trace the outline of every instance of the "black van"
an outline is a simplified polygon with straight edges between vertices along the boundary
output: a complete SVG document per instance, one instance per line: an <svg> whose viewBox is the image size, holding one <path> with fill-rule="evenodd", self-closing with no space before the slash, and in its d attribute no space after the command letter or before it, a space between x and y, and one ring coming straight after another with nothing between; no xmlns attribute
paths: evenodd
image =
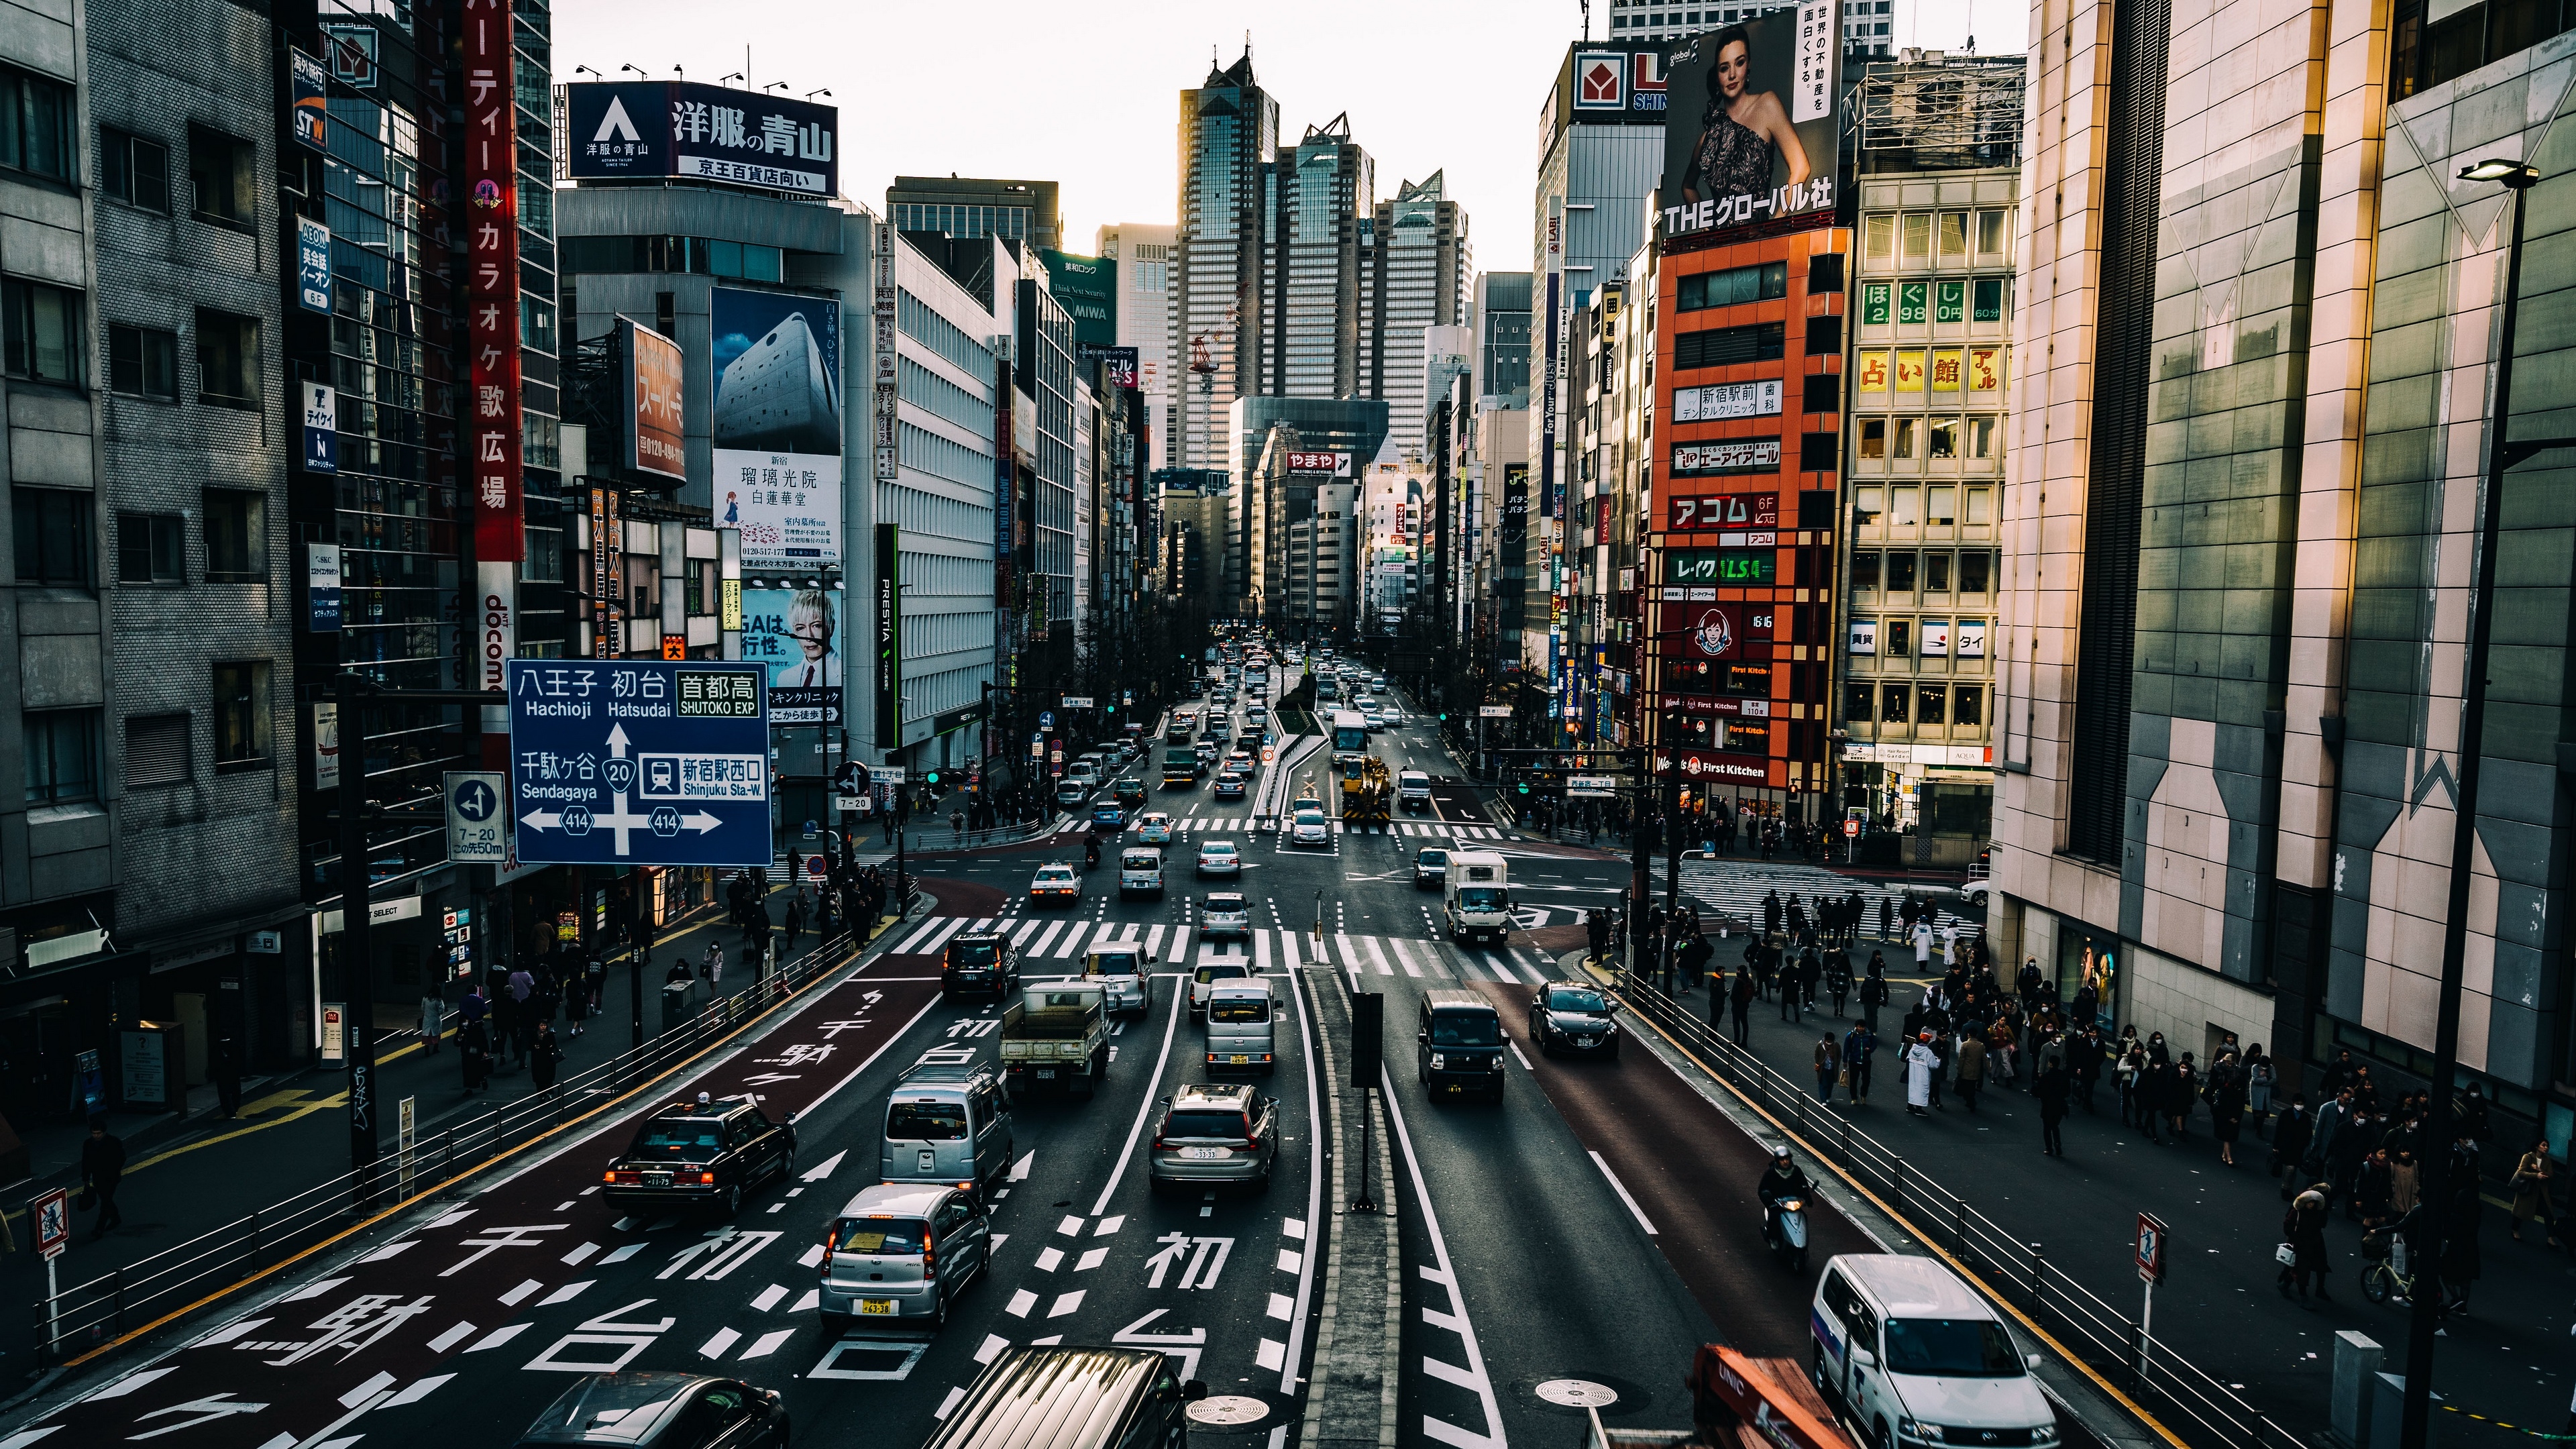
<svg viewBox="0 0 2576 1449"><path fill-rule="evenodd" d="M1434 1096L1478 1094L1500 1101L1504 1090L1503 1054L1507 1046L1498 1011L1483 996L1463 990L1430 990L1421 996L1417 1031L1419 1080Z"/></svg>
<svg viewBox="0 0 2576 1449"><path fill-rule="evenodd" d="M1026 1346L1004 1350L979 1376L923 1449L1185 1449L1188 1439L1185 1403L1206 1396L1206 1386L1198 1380L1181 1381L1168 1356L1151 1350L1065 1346Z"/></svg>

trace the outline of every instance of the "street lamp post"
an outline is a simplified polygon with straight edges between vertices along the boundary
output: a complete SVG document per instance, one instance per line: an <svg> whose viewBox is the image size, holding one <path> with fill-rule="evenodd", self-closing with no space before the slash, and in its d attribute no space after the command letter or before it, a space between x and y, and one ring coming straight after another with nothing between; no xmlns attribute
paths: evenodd
<svg viewBox="0 0 2576 1449"><path fill-rule="evenodd" d="M2467 933L2481 776L2503 481L2510 466L2544 449L2576 445L2576 437L2508 442L2525 194L2539 179L2538 169L2522 161L2488 158L2459 171L2460 179L2501 184L2508 189L2511 218L2504 290L2499 305L2498 346L2474 588L2470 601L2455 793L2455 820L2444 923L2442 965L2425 1139L2432 1146L2426 1157L2422 1197L2430 1221L2416 1228L2410 1254L2437 1276L2442 1232L2452 1194L2451 1105L2456 1072ZM2411 1306L2400 1432L2401 1449L2423 1449L2427 1442L2433 1356L2446 1290L2416 1292Z"/></svg>

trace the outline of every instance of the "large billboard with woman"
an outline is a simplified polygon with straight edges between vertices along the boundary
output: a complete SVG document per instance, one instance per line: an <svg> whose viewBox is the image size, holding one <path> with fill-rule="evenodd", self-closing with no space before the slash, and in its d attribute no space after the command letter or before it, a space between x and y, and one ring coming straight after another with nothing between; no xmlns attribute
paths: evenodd
<svg viewBox="0 0 2576 1449"><path fill-rule="evenodd" d="M1839 0L1804 1L1674 43L1667 55L1667 158L1660 200L1662 233L1668 244L1695 249L1750 226L1773 232L1830 223L1838 196L1840 8Z"/></svg>

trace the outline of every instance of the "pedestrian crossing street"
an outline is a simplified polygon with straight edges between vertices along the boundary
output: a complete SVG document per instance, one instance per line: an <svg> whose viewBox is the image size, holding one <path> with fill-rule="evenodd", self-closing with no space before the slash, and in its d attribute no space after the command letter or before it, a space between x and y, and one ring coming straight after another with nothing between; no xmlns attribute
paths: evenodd
<svg viewBox="0 0 2576 1449"><path fill-rule="evenodd" d="M1536 985L1559 977L1539 953L1520 945L1503 951L1467 950L1443 941L1328 932L1321 935L1285 929L1256 929L1246 938L1193 942L1193 926L1089 921L1073 918L1040 919L931 916L889 949L898 954L936 954L961 931L1006 930L1022 955L1024 973L1036 977L1045 961L1071 962L1086 950L1123 948L1151 953L1162 970L1225 961L1246 961L1257 973L1317 966L1354 969L1365 975L1447 981L1490 981Z"/></svg>
<svg viewBox="0 0 2576 1449"><path fill-rule="evenodd" d="M1503 840L1507 832L1496 826L1434 821L1396 821L1381 825L1348 825L1340 819L1329 819L1328 824L1333 833L1380 834L1445 838L1456 840ZM1175 835L1190 833L1215 835L1254 831L1258 817L1191 816L1172 820ZM1281 831L1285 830L1289 817L1280 817Z"/></svg>
<svg viewBox="0 0 2576 1449"><path fill-rule="evenodd" d="M1810 866L1742 860L1721 860L1712 862L1685 862L1683 870L1684 891L1706 909L1749 922L1761 921L1764 895L1776 889L1784 905L1795 895L1812 914L1820 898L1841 899L1856 889L1864 900L1862 935L1876 936L1880 900L1887 900L1893 921L1904 890ZM1975 932L1983 922L1951 908L1957 900L1945 887L1926 887L1922 893L1936 904L1935 931L1954 924L1963 936Z"/></svg>

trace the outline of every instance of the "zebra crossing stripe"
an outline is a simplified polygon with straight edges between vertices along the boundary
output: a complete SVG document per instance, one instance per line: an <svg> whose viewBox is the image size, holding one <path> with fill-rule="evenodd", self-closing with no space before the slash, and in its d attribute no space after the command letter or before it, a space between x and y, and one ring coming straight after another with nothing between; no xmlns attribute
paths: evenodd
<svg viewBox="0 0 2576 1449"><path fill-rule="evenodd" d="M1053 959L1064 959L1076 955L1090 935L1087 923L1079 921L1067 922L1069 928L1053 955Z"/></svg>
<svg viewBox="0 0 2576 1449"><path fill-rule="evenodd" d="M1387 954L1377 937L1365 937L1364 941L1380 975L1394 975L1388 966ZM1404 966L1406 975L1419 976L1418 970L1398 952L1395 957Z"/></svg>
<svg viewBox="0 0 2576 1449"><path fill-rule="evenodd" d="M1029 937L1038 931L1044 923L1034 918L1022 921L1012 935L1012 943L1015 948L1025 947Z"/></svg>
<svg viewBox="0 0 2576 1449"><path fill-rule="evenodd" d="M1405 943L1399 939L1390 939L1386 944L1407 977L1421 979L1425 973L1405 948Z"/></svg>
<svg viewBox="0 0 2576 1449"><path fill-rule="evenodd" d="M1282 929L1279 933L1287 967L1291 972L1304 969L1300 959L1298 932Z"/></svg>
<svg viewBox="0 0 2576 1449"><path fill-rule="evenodd" d="M1272 956L1269 931L1263 930L1254 932L1254 947L1255 969L1258 974L1268 974L1272 968Z"/></svg>
<svg viewBox="0 0 2576 1449"><path fill-rule="evenodd" d="M1169 928L1162 924L1156 924L1149 929L1146 935L1144 949L1149 954L1158 954L1162 940Z"/></svg>

